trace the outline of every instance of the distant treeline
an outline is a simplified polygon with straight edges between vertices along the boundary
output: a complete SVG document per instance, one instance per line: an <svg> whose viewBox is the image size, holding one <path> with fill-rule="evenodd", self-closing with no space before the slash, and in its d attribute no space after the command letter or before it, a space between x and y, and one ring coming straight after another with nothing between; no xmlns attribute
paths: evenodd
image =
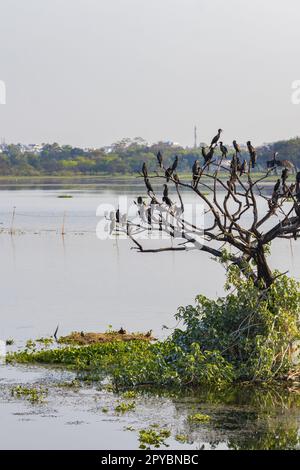
<svg viewBox="0 0 300 470"><path fill-rule="evenodd" d="M166 166L177 154L179 158L178 172L189 173L196 158L202 163L201 148L183 148L175 144L159 142L150 146L141 138L131 140L125 139L114 144L109 148L90 149L86 150L66 145L61 146L56 143L43 145L39 152L26 151L21 145L4 145L0 154L0 175L5 176L15 175L16 176L68 175L127 174L133 174L140 170L143 162L146 162L150 171L156 170L157 166L156 155L159 149L163 154ZM257 147L257 169L262 170L266 168L266 161L271 160L274 152L279 152L277 159L286 159L292 161L296 167L300 167L300 138L297 138ZM242 158L248 159L247 149L243 147ZM232 148L228 145L230 159L233 153Z"/></svg>

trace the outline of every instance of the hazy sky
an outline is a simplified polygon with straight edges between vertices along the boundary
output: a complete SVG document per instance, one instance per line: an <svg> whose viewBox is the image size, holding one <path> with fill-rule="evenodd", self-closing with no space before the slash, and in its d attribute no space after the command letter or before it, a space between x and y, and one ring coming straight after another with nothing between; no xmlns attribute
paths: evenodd
<svg viewBox="0 0 300 470"><path fill-rule="evenodd" d="M173 140L189 146L193 143L193 125L197 124L199 140L208 141L220 126L224 129L224 141L229 142L234 138L242 142L250 138L257 144L300 134L300 105L291 105L291 83L300 78L300 0L0 0L0 80L5 81L7 90L7 105L0 105L0 136L11 142L37 143L54 141L83 146L101 146L125 137L141 136L150 141Z"/></svg>

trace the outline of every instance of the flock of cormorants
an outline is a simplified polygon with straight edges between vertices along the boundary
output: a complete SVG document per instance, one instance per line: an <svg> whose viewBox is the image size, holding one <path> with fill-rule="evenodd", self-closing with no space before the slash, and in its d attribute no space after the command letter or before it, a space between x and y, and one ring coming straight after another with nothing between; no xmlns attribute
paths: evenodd
<svg viewBox="0 0 300 470"><path fill-rule="evenodd" d="M267 168L275 169L279 166L283 167L281 178L278 179L274 187L270 204L276 203L280 196L288 196L295 197L298 202L300 202L300 171L296 175L296 182L288 186L287 181L289 174L289 169L293 167L290 161L283 160L281 161L277 159L277 152L275 152L271 161L267 162ZM247 147L249 154L249 162L245 159L241 160L241 148L237 141L233 140L234 153L230 165L230 178L227 183L230 190L235 191L235 184L239 174L240 177L255 167L257 162L257 152L251 141L247 141ZM203 167L196 158L192 167L192 187L196 188L205 168L209 171L209 167L212 162L215 150L219 146L221 153L221 160L228 158L228 149L220 139L222 131L221 127L211 141L210 146L201 146L201 153L204 160ZM179 179L177 172L176 172L179 160L177 154L172 164L166 168L164 168L162 151L158 151L157 156L158 167L163 170L166 181L167 184L171 179L178 185ZM150 182L146 163L144 162L142 166L142 173L147 191L151 199L151 204L158 204L153 188ZM168 193L168 185L164 184L162 201L170 208L173 204ZM139 197L137 204L142 204L142 198Z"/></svg>

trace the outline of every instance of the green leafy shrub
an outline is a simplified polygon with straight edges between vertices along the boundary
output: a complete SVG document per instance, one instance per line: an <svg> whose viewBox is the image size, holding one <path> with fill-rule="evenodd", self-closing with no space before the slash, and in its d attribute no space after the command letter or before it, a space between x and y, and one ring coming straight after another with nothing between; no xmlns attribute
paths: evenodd
<svg viewBox="0 0 300 470"><path fill-rule="evenodd" d="M224 360L233 365L237 378L266 380L284 376L293 366L293 346L300 337L299 323L300 315L300 297L299 284L294 280L284 275L278 277L268 290L262 290L255 286L251 280L245 280L240 277L238 269L232 267L228 273L226 289L234 288L233 292L229 293L224 297L212 300L200 294L196 299L196 306L181 307L178 311L177 319L182 320L185 330L176 329L171 339L178 345L188 351L193 349L195 342L200 345L203 350L217 350Z"/></svg>
<svg viewBox="0 0 300 470"><path fill-rule="evenodd" d="M139 440L140 444L139 448L142 449L151 449L151 447L158 448L162 445L166 446L164 447L169 447L168 443L167 445L165 441L165 440L171 436L171 432L167 429L158 429L156 430L152 428L148 428L150 429L142 429L139 433Z"/></svg>

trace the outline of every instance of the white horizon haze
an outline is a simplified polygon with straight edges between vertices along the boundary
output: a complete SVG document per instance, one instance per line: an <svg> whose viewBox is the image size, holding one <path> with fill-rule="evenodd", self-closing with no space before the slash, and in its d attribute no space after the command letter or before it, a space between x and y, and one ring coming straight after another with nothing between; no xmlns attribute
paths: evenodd
<svg viewBox="0 0 300 470"><path fill-rule="evenodd" d="M0 0L1 23L0 36L0 78L6 87L6 104L0 107L0 136L8 142L36 143L55 142L83 147L101 147L126 137L140 136L150 142L171 140L186 146L193 146L194 124L198 131L198 141L209 142L219 127L224 129L224 142L231 143L233 139L243 143L250 139L255 145L300 135L300 106L292 103L293 82L300 80L299 54L300 34L300 1L294 0L167 0Z"/></svg>

